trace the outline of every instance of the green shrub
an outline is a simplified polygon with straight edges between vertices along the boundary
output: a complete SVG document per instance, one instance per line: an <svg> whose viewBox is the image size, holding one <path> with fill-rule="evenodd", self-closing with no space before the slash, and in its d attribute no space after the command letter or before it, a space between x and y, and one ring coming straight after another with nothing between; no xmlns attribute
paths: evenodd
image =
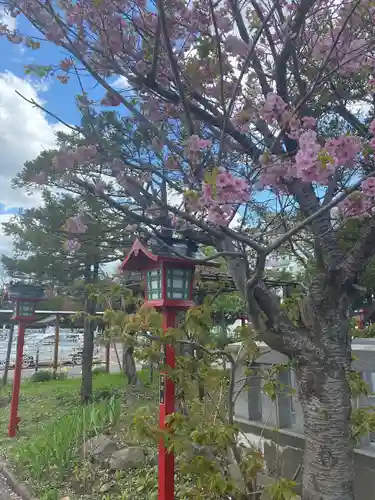
<svg viewBox="0 0 375 500"><path fill-rule="evenodd" d="M99 402L105 400L111 399L113 397L119 398L121 396L120 392L118 388L106 387L104 387L93 391L91 399L94 402Z"/></svg>
<svg viewBox="0 0 375 500"><path fill-rule="evenodd" d="M50 371L46 370L39 370L41 371L34 372L32 376L30 377L30 381L35 382L44 382L52 380L52 374Z"/></svg>
<svg viewBox="0 0 375 500"><path fill-rule="evenodd" d="M92 370L92 374L95 375L99 375L105 373L107 373L106 369L107 368L102 366L98 366L96 367Z"/></svg>
<svg viewBox="0 0 375 500"><path fill-rule="evenodd" d="M68 377L68 375L67 371L63 371L61 370L54 373L52 373L52 378L55 380L66 380Z"/></svg>
<svg viewBox="0 0 375 500"><path fill-rule="evenodd" d="M60 370L55 373L53 371L45 370L39 370L41 371L34 372L34 374L30 377L30 381L35 382L44 382L54 380L65 380L69 377L68 376L67 372L65 371Z"/></svg>

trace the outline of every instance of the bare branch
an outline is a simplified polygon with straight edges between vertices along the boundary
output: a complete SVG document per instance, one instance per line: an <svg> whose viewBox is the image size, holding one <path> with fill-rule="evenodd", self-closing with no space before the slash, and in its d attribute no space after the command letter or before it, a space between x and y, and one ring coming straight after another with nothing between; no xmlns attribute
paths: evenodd
<svg viewBox="0 0 375 500"><path fill-rule="evenodd" d="M153 55L152 64L150 72L148 76L152 82L154 82L156 78L157 67L157 63L159 52L160 45L161 31L161 24L160 17L158 17L158 18L155 37L155 42Z"/></svg>
<svg viewBox="0 0 375 500"><path fill-rule="evenodd" d="M352 186L341 193L335 198L325 205L321 206L321 208L288 231L272 243L266 248L266 252L269 253L273 251L279 247L288 240L294 235L313 222L332 208L338 204L359 188L364 179L373 175L373 172L367 176L354 184ZM320 235L315 235L318 237Z"/></svg>
<svg viewBox="0 0 375 500"><path fill-rule="evenodd" d="M241 258L245 257L245 253L235 252L218 252L212 255L199 259L188 257L184 254L180 252L163 241L163 239L158 236L154 237L164 246L177 256L184 259L194 263L197 265L206 263L222 257Z"/></svg>
<svg viewBox="0 0 375 500"><path fill-rule="evenodd" d="M190 109L188 103L186 99L185 93L182 82L180 76L180 71L177 64L173 51L170 39L168 33L166 16L164 6L164 0L157 0L157 6L160 20L161 24L161 28L167 52L170 63L176 86L178 90L180 98L184 111L188 129L190 135L194 134L194 126L191 118Z"/></svg>
<svg viewBox="0 0 375 500"><path fill-rule="evenodd" d="M293 25L289 27L288 35L280 55L276 60L276 71L277 89L278 93L286 102L288 101L287 80L287 63L291 55L294 48L294 41L298 34L309 10L314 4L316 0L304 0L298 4L297 11L295 15Z"/></svg>
<svg viewBox="0 0 375 500"><path fill-rule="evenodd" d="M21 97L24 100L33 106L39 109L55 119L71 130L78 133L82 133L82 129L78 127L69 124L47 109L38 103L33 99L29 99L27 98L17 90L15 90L15 93Z"/></svg>
<svg viewBox="0 0 375 500"><path fill-rule="evenodd" d="M243 76L245 75L252 60L252 57L256 48L256 46L267 24L273 15L276 7L277 0L275 0L273 5L269 11L266 17L263 21L261 26L258 30L253 40L250 48L246 58L242 66L240 74L236 82L228 107L226 115L224 116L220 140L218 158L220 163L223 146L224 136L227 123L230 117L233 110L238 93L239 92Z"/></svg>
<svg viewBox="0 0 375 500"><path fill-rule="evenodd" d="M242 16L240 6L239 8L238 0L229 0L233 15L240 35L242 39L245 43L250 44L250 39L249 34L246 27L245 22ZM252 66L257 75L264 96L271 92L272 92L272 88L268 82L263 70L261 63L258 57L253 52L251 60ZM277 4L277 0L275 0L275 4Z"/></svg>

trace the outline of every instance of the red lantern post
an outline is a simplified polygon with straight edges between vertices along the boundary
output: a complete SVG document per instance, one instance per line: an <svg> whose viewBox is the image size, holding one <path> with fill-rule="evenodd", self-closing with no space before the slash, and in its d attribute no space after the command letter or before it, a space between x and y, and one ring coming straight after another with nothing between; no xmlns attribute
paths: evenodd
<svg viewBox="0 0 375 500"><path fill-rule="evenodd" d="M164 330L176 327L178 312L186 310L193 305L193 290L194 264L192 260L177 257L171 250L166 250L165 244L149 251L138 239L121 265L122 271L143 271L145 278L145 304L158 310L162 313ZM174 454L167 451L164 440L160 440L159 449L158 470L159 500L174 500ZM166 417L176 411L175 404L175 387L173 382L163 371L160 375L160 411L159 424L161 429L166 429ZM197 250L197 246L189 242L184 243L179 240L170 240L167 245L175 245L179 253L183 253L187 256L192 256ZM165 345L165 365L175 369L175 351L173 345Z"/></svg>
<svg viewBox="0 0 375 500"><path fill-rule="evenodd" d="M9 437L15 437L19 425L20 419L18 415L19 399L23 359L24 340L26 327L27 324L35 321L35 311L36 303L44 299L44 292L42 288L27 284L18 283L7 286L7 295L9 299L13 304L14 311L11 319L18 322L18 336L16 358L14 373L13 387L8 432Z"/></svg>

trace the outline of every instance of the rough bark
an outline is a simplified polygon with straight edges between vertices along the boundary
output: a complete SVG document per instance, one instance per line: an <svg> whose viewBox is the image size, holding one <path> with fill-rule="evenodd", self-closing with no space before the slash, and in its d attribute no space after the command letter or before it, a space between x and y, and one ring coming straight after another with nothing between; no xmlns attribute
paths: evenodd
<svg viewBox="0 0 375 500"><path fill-rule="evenodd" d="M316 344L320 346L319 352L324 354L319 356L312 354L309 361L300 362L297 369L298 396L302 407L304 418L305 450L303 463L302 500L354 500L353 486L354 470L354 443L350 434L351 400L348 378L351 362L351 355L348 317L345 310L347 301L344 297L337 301L337 309L322 308L321 313L315 316L316 323L320 324L322 330L311 332Z"/></svg>
<svg viewBox="0 0 375 500"><path fill-rule="evenodd" d="M299 396L304 416L305 450L303 463L302 500L354 500L353 484L354 468L353 464L354 446L350 431L351 404L350 393L347 376L351 366L351 341L349 329L349 311L352 298L350 290L341 278L339 272L331 272L325 267L316 271L309 288L300 303L300 318L297 324L291 322L275 300L272 292L265 287L262 276L249 287L250 280L247 263L240 259L229 260L229 269L239 291L247 301L248 313L259 339L267 343L270 347L287 355L297 361L297 380ZM234 250L233 245L226 240L224 248Z"/></svg>
<svg viewBox="0 0 375 500"><path fill-rule="evenodd" d="M349 390L343 365L346 361L342 358L332 358L330 363L317 361L309 366L300 367L298 371L299 394L304 416L305 450L303 467L302 500L353 500L353 477L354 473L353 458L353 445L350 435L350 421L351 407Z"/></svg>
<svg viewBox="0 0 375 500"><path fill-rule="evenodd" d="M135 385L137 381L136 365L133 354L135 349L131 346L126 347L124 344L123 349L123 366L124 374L127 376L129 385Z"/></svg>

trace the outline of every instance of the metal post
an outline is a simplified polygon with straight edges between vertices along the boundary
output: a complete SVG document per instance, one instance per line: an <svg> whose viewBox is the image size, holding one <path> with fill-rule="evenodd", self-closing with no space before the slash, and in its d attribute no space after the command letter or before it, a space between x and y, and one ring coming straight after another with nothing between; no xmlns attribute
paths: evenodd
<svg viewBox="0 0 375 500"><path fill-rule="evenodd" d="M53 370L53 376L56 377L56 374L58 366L59 345L60 339L60 317L57 313L55 323L55 336L54 349Z"/></svg>
<svg viewBox="0 0 375 500"><path fill-rule="evenodd" d="M168 451L163 438L159 443L159 452L158 461L159 469L158 484L159 488L158 493L158 500L174 500L174 454ZM162 430L167 428L165 421L167 416L175 412L175 383L169 378L165 372L161 372L160 377L160 402L159 425ZM163 310L163 328L165 332L169 328L174 328L176 323L176 311L169 309ZM165 345L165 364L174 369L175 367L175 350L173 345Z"/></svg>
<svg viewBox="0 0 375 500"><path fill-rule="evenodd" d="M3 383L4 387L7 384L8 374L10 362L12 346L13 343L14 329L15 326L13 322L10 327L9 334L8 342L7 351L4 369L3 379Z"/></svg>
<svg viewBox="0 0 375 500"><path fill-rule="evenodd" d="M39 368L39 345L38 343L37 351L36 351L35 368L35 372L37 372Z"/></svg>
<svg viewBox="0 0 375 500"><path fill-rule="evenodd" d="M105 370L108 374L110 371L110 342L107 342L105 346Z"/></svg>
<svg viewBox="0 0 375 500"><path fill-rule="evenodd" d="M14 372L14 376L12 397L10 413L10 419L9 423L8 432L9 437L15 437L20 419L18 415L19 399L21 378L23 361L24 335L25 337L26 321L19 321L18 330L18 338L17 347L16 362Z"/></svg>

